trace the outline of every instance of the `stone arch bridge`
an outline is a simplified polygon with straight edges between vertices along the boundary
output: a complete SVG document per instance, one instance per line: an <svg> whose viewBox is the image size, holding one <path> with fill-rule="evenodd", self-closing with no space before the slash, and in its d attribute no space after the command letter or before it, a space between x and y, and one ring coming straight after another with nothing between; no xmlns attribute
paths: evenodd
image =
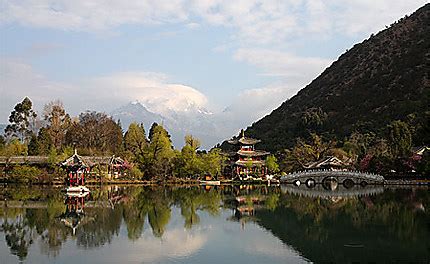
<svg viewBox="0 0 430 264"><path fill-rule="evenodd" d="M290 183L299 186L303 184L309 188L313 188L320 183L325 189L336 189L338 185L342 185L346 188L351 188L356 185L366 186L367 185L376 185L384 183L384 177L380 175L376 174L363 172L353 171L344 171L322 170L313 170L309 171L301 171L292 173L285 176L281 177L281 183Z"/></svg>

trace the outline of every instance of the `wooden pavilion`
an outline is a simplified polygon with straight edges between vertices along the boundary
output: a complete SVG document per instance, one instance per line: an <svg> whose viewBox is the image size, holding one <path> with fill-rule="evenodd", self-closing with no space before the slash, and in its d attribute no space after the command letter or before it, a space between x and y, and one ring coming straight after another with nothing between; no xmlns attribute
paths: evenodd
<svg viewBox="0 0 430 264"><path fill-rule="evenodd" d="M75 186L84 185L85 183L85 176L91 171L91 167L94 165L90 163L90 162L77 154L77 150L75 148L75 151L73 155L60 164L61 167L66 170L67 175L66 180L67 185L71 186Z"/></svg>
<svg viewBox="0 0 430 264"><path fill-rule="evenodd" d="M114 154L110 159L108 165L108 176L115 179L121 177L119 176L124 176L128 173L127 172L131 167L131 165L125 160L119 157L116 157Z"/></svg>

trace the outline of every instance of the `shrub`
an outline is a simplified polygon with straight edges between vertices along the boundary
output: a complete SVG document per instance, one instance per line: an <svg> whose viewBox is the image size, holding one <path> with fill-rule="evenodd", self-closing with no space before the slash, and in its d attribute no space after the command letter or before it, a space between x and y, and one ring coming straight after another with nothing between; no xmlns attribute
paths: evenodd
<svg viewBox="0 0 430 264"><path fill-rule="evenodd" d="M14 182L27 183L31 182L36 181L38 177L43 173L40 169L26 165L23 165L19 166L14 166L10 173L10 180Z"/></svg>

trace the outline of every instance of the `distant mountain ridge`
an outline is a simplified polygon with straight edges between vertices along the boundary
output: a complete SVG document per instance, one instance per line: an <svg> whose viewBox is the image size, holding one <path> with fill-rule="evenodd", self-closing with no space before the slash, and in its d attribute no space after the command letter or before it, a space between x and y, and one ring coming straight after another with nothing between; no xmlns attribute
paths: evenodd
<svg viewBox="0 0 430 264"><path fill-rule="evenodd" d="M167 129L171 136L172 141L175 147L180 148L184 145L184 138L186 134L191 134L201 140L203 148L208 149L212 148L215 144L237 129L239 129L234 122L228 122L225 124L218 121L224 118L212 113L205 109L197 107L194 108L190 107L181 111L168 110L163 113L155 113L149 110L141 102L135 101L114 110L110 113L114 120L120 120L123 128L126 131L128 127L132 122L143 123L146 131L148 133L152 123L156 122L163 125Z"/></svg>
<svg viewBox="0 0 430 264"><path fill-rule="evenodd" d="M354 131L380 131L389 123L394 120L405 120L409 118L414 118L424 126L428 125L430 114L429 108L430 102L430 4L426 4L410 16L401 19L386 29L356 45L341 56L319 76L292 98L286 101L270 114L255 123L246 130L247 135L261 139L260 147L270 150L279 150L293 145L298 137L306 137L310 131L328 135L334 135L340 138L348 135ZM414 145L429 144L429 134L417 131L414 140Z"/></svg>

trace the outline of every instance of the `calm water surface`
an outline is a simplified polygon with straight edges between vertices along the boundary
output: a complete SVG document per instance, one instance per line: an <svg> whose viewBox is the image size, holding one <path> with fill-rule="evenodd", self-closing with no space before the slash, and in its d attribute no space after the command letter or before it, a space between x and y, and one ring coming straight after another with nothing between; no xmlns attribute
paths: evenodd
<svg viewBox="0 0 430 264"><path fill-rule="evenodd" d="M358 187L326 191L318 186L313 189L290 186L268 186L175 187L109 186L92 188L91 194L85 197L67 197L58 188L42 187L7 186L0 189L0 245L1 263L15 263L21 261L31 263L283 263L340 263L397 262L430 263L430 193L428 188L413 188L385 189L381 187Z"/></svg>

